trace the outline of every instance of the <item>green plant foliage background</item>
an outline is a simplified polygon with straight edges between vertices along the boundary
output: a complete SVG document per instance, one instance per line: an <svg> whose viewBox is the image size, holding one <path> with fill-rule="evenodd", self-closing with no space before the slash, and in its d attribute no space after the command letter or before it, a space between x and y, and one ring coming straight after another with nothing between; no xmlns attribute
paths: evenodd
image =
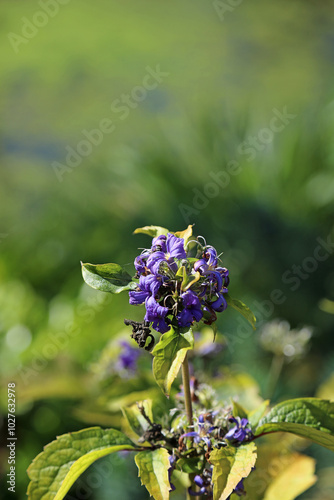
<svg viewBox="0 0 334 500"><path fill-rule="evenodd" d="M220 19L212 2L177 0L170 2L95 0L71 0L15 53L7 34L22 34L23 18L31 20L41 7L33 0L2 1L1 85L0 260L0 371L4 389L8 381L17 382L17 493L7 498L23 499L28 481L25 470L44 445L59 435L88 425L120 426L120 406L147 397L160 397L160 392L150 375L151 357L145 352L140 361L145 375L109 384L119 348L117 336L128 333L123 318L141 319L143 311L129 307L126 296L110 296L90 289L81 281L80 262L119 262L131 275L137 250L150 244L147 235L132 235L134 228L154 224L181 231L194 222L194 233L201 234L220 251L231 276L230 293L251 307L259 322L285 317L294 328L306 324L316 327L310 350L304 359L285 365L272 401L305 396L334 397L333 380L328 382L334 366L333 314L334 284L332 252L313 269L311 261L320 238L327 242L333 228L334 158L333 56L333 9L329 2L243 2ZM219 319L217 341L222 333L231 344L212 361L212 368L232 366L232 372L248 372L250 376L231 374L231 386L216 382L221 397L228 398L233 387L240 394L240 402L251 410L265 393L271 356L259 347L258 336L230 307ZM126 457L112 457L102 461L113 471L92 487L95 469L90 469L68 498L80 498L85 490L91 500L107 500L110 490L118 491L121 498L148 498L144 488L140 488L135 467ZM104 118L112 119L116 128L59 182L51 162L65 162L67 145L75 148L84 137L82 131L95 129ZM122 119L110 106L142 83L148 66L170 74ZM296 117L267 143L261 143L254 159L240 152L240 145L258 135L284 107ZM319 483L300 498L311 500L332 498L330 480L330 452L313 446L307 450L318 460ZM214 174L225 176L230 161L238 161L240 174L229 176L227 185L212 184ZM6 400L3 392L1 404L6 429ZM6 466L7 449L1 449L1 459ZM184 205L194 212L186 219ZM207 367L198 365L204 378ZM160 413L168 404L161 400ZM272 304L278 295L281 303Z"/></svg>

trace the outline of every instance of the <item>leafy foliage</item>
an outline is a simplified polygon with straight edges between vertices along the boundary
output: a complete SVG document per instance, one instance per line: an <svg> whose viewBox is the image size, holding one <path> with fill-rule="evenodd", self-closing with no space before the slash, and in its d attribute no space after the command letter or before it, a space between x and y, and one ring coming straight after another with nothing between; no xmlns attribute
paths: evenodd
<svg viewBox="0 0 334 500"><path fill-rule="evenodd" d="M119 265L114 263L95 265L87 263L86 264L82 263L82 274L85 282L93 288L102 291L117 294L121 292L135 289L137 285L132 279L130 275Z"/></svg>
<svg viewBox="0 0 334 500"><path fill-rule="evenodd" d="M163 335L161 339L152 352L154 357L153 364L153 373L157 383L166 395L169 396L172 383L175 379L179 371L188 350L193 349L194 343L194 338L191 328L185 331L172 329Z"/></svg>
<svg viewBox="0 0 334 500"><path fill-rule="evenodd" d="M93 462L111 453L123 450L135 450L133 443L122 433L113 429L108 429L104 430L98 427L94 427L76 432L63 435L59 437L45 447L43 452L36 457L28 469L28 474L31 481L27 492L29 500L62 500L76 480Z"/></svg>
<svg viewBox="0 0 334 500"><path fill-rule="evenodd" d="M257 436L269 433L282 431L292 433L311 440L334 451L334 403L316 398L301 398L299 399L285 401L273 407L269 413L261 419L256 430L255 435Z"/></svg>
<svg viewBox="0 0 334 500"><path fill-rule="evenodd" d="M242 314L247 321L251 324L254 330L256 329L256 318L255 316L248 306L247 306L241 301L237 299L233 299L229 294L226 294L225 297L228 305L236 310L241 314Z"/></svg>
<svg viewBox="0 0 334 500"><path fill-rule="evenodd" d="M139 408L142 407L144 411L146 416L153 422L152 405L152 400L146 400L144 401L138 402L129 407L123 407L122 411L128 425L130 433L133 433L132 437L137 440L141 437L148 428L149 424L143 415Z"/></svg>
<svg viewBox="0 0 334 500"><path fill-rule="evenodd" d="M214 487L214 500L226 500L233 491L240 481L248 476L255 464L257 456L256 451L256 446L254 442L236 447L229 446L218 450L214 450L210 455L210 461L213 465L213 475L212 475Z"/></svg>
<svg viewBox="0 0 334 500"><path fill-rule="evenodd" d="M277 500L278 498L281 500L293 500L309 488L316 482L317 478L314 474L315 470L315 460L309 456L295 454L293 462L280 474L270 483L267 489L263 500Z"/></svg>
<svg viewBox="0 0 334 500"><path fill-rule="evenodd" d="M162 235L167 235L169 231L167 229L160 226L154 226L150 225L152 226L146 226L139 228L135 229L134 234L140 234L138 233L146 234L152 237L153 238Z"/></svg>
<svg viewBox="0 0 334 500"><path fill-rule="evenodd" d="M143 485L146 487L150 494L156 500L168 500L170 487L168 476L169 460L169 455L166 449L160 448L153 451L142 451L135 456L135 461L139 471L139 476Z"/></svg>

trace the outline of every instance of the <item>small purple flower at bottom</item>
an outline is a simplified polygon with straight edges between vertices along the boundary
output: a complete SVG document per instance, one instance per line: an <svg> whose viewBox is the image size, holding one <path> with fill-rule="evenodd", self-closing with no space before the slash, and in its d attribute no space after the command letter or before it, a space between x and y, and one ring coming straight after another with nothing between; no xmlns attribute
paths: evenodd
<svg viewBox="0 0 334 500"><path fill-rule="evenodd" d="M188 493L192 496L200 496L204 495L208 497L208 498L212 498L212 467L209 471L209 469L204 469L201 475L196 475L194 478L194 483L199 489L199 491L193 491L190 486L189 490L188 488Z"/></svg>
<svg viewBox="0 0 334 500"><path fill-rule="evenodd" d="M238 496L242 496L246 494L245 489L244 491L243 478L237 485L233 492L234 493ZM231 499L231 495L226 499L229 500Z"/></svg>
<svg viewBox="0 0 334 500"><path fill-rule="evenodd" d="M248 418L244 418L240 419L239 417L232 417L228 419L230 422L234 422L236 425L227 432L224 437L226 439L241 442L252 436L252 432L250 428L246 428L249 424Z"/></svg>
<svg viewBox="0 0 334 500"><path fill-rule="evenodd" d="M176 488L174 484L171 481L172 474L175 468L175 465L177 460L175 456L173 455L169 455L169 460L170 466L168 470L168 477L170 485L170 490L168 491L174 491Z"/></svg>

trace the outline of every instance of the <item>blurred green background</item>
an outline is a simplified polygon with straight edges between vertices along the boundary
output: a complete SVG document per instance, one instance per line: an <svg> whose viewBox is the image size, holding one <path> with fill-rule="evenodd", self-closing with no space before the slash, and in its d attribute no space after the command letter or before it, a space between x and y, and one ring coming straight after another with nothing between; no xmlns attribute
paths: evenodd
<svg viewBox="0 0 334 500"><path fill-rule="evenodd" d="M252 306L260 323L278 318L287 319L294 329L309 324L314 330L310 350L304 358L285 365L272 399L317 395L318 387L327 381L333 371L334 282L332 241L334 188L334 69L333 1L242 2L237 6L208 1L150 1L80 0L61 1L2 0L0 56L1 60L0 281L0 368L4 390L9 380L17 383L17 494L4 493L4 497L23 499L28 481L25 471L34 456L57 435L91 425L119 425L118 401L109 411L100 400L101 380L96 382L97 361L109 341L124 330L123 317L141 318L142 311L129 308L126 297L110 298L83 285L79 260L96 263L117 261L130 271L138 248L150 245L147 236L131 234L136 227L154 223L178 231L193 223L195 232L224 252L223 261L231 274L230 293ZM231 365L234 370L248 372L265 398L272 355L259 346L259 330L251 334L230 309L219 318L219 330L231 344L215 359L215 366ZM96 482L88 475L68 498L110 499L110 491L119 491L119 498L148 498L127 458L115 458L105 462L116 473ZM334 458L316 446L307 450L318 459L318 474L325 477ZM326 479L302 497L309 500L332 498ZM80 145L105 119L112 120L113 131L94 135L96 144ZM86 151L75 159L76 166L66 165L67 147ZM320 238L329 244L320 251L323 260L313 259ZM144 85L155 81L147 76L160 69L162 73L150 90ZM2 428L6 434L6 399L2 397ZM1 448L2 473L6 474L7 448ZM272 290L280 290L281 304L272 304ZM333 396L333 382L322 389L327 398ZM134 384L134 391L144 391L146 382ZM123 484L129 473L134 481ZM130 391L125 380L122 391ZM289 117L272 121L281 114ZM91 409L98 400L101 408Z"/></svg>

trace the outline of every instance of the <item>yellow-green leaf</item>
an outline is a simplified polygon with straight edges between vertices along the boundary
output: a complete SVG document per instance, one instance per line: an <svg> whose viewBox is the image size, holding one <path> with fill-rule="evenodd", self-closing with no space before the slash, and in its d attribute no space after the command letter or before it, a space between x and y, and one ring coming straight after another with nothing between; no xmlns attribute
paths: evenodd
<svg viewBox="0 0 334 500"><path fill-rule="evenodd" d="M183 238L184 240L184 244L186 245L192 236L192 229L193 225L188 225L187 229L182 231L178 231L174 233L176 237Z"/></svg>
<svg viewBox="0 0 334 500"><path fill-rule="evenodd" d="M142 407L145 413L150 420L153 421L152 408L152 400L146 400L136 403L129 407L123 407L122 412L126 421L134 435L135 436L129 435L137 440L142 437L142 436L149 427L149 423L145 418L139 408Z"/></svg>
<svg viewBox="0 0 334 500"><path fill-rule="evenodd" d="M255 443L251 442L237 447L228 446L228 447L212 451L210 455L210 461L213 465L213 472L212 477L214 488L214 493L213 500L226 500L233 491L240 481L248 476L255 464L257 456Z"/></svg>
<svg viewBox="0 0 334 500"><path fill-rule="evenodd" d="M232 399L233 409L233 416L237 416L241 418L248 418L248 414L246 410L237 402Z"/></svg>
<svg viewBox="0 0 334 500"><path fill-rule="evenodd" d="M153 364L153 372L156 382L165 394L167 396L169 396L171 386L176 377L185 358L186 354L189 349L193 349L194 345L194 337L191 329L184 330L174 330L172 327L171 330L163 335L158 343L153 350L152 353L154 357Z"/></svg>
<svg viewBox="0 0 334 500"><path fill-rule="evenodd" d="M154 226L150 225L152 226L146 226L139 228L135 229L134 234L140 234L138 233L146 234L152 237L153 238L162 235L167 235L169 231L168 229L158 226Z"/></svg>
<svg viewBox="0 0 334 500"><path fill-rule="evenodd" d="M39 454L28 468L28 474L31 481L28 487L27 495L29 500L62 500L71 487L81 474L95 461L111 453L123 450L136 450L135 446L122 432L112 429L102 429L98 427L93 427L76 432L66 434L59 437L54 441L45 446L44 451Z"/></svg>
<svg viewBox="0 0 334 500"><path fill-rule="evenodd" d="M277 500L278 498L281 500L293 500L309 488L316 482L317 478L314 473L315 471L315 461L313 458L303 455L299 455L292 464L288 467L279 475L278 475L268 487L263 500Z"/></svg>
<svg viewBox="0 0 334 500"><path fill-rule="evenodd" d="M256 318L251 309L247 306L241 301L237 299L233 299L229 294L225 294L224 296L226 300L228 305L236 310L245 317L245 318L252 326L255 331L256 328Z"/></svg>
<svg viewBox="0 0 334 500"><path fill-rule="evenodd" d="M167 450L163 448L160 448L153 451L145 451L138 453L135 457L135 462L139 471L139 476L141 479L141 483L145 486L152 497L156 500L169 500L169 495L170 485L168 475L168 470L170 466L169 461L169 455Z"/></svg>
<svg viewBox="0 0 334 500"><path fill-rule="evenodd" d="M270 402L269 400L266 400L261 403L261 405L256 408L250 412L249 411L248 418L252 428L257 426L259 421L265 414L267 410L268 406Z"/></svg>

